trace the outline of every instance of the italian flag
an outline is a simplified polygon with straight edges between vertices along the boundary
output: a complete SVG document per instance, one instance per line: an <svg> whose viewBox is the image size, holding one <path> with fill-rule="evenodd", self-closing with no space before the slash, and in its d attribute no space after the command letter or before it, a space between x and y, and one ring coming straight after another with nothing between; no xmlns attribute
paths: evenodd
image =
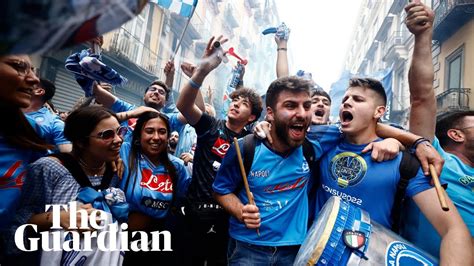
<svg viewBox="0 0 474 266"><path fill-rule="evenodd" d="M343 237L345 237L345 241L350 247L357 248L363 246L365 240L365 236L362 234L361 233L352 231L353 232L349 232Z"/></svg>

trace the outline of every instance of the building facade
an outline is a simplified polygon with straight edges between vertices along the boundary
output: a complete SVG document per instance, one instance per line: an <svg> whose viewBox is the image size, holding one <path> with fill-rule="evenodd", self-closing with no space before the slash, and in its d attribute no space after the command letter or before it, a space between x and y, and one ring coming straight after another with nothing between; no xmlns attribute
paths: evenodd
<svg viewBox="0 0 474 266"><path fill-rule="evenodd" d="M174 58L176 70L173 88L174 99L178 96L180 88L188 78L182 72L179 66L183 61L198 64L208 41L211 36L223 35L230 40L223 46L227 49L233 47L237 54L248 60L244 80L246 86L257 89L260 94L264 94L268 86L276 77L275 69L276 53L273 37L263 36L261 33L265 28L279 24L278 14L274 0L239 0L233 1L211 0L200 0L191 19L187 30L177 51L178 42L188 19L163 9L155 4L149 3L140 14L117 29L104 35L104 43L102 49L102 60L129 80L124 86L115 86L113 92L118 97L137 105L141 105L144 91L147 85L155 79L164 79L163 69L166 63L176 51ZM70 111L78 100L84 93L75 80L72 74L65 70L64 62L70 54L88 48L85 44L65 50L49 53L35 60L41 71L41 76L55 82L57 89L53 102L59 111ZM223 95L231 76L231 72L237 60L229 56L229 62L221 66L206 79L203 90L205 99L210 100L206 92L210 89L213 97L212 101L216 109L221 108Z"/></svg>
<svg viewBox="0 0 474 266"><path fill-rule="evenodd" d="M474 110L474 101L471 96L474 88L474 0L433 0L432 3L435 13L433 55L433 60L435 72L434 87L437 97L437 115L442 116L448 112L459 110Z"/></svg>
<svg viewBox="0 0 474 266"><path fill-rule="evenodd" d="M407 2L402 0L391 0L385 1L365 0L362 4L359 18L354 31L354 37L344 65L345 71L342 76L374 76L380 79L380 73L389 74L390 83L388 105L389 116L387 117L389 121L407 126L410 108L409 103L408 72L411 63L414 41L413 35L408 31L404 23L406 16L404 8ZM474 72L474 19L474 0L433 0L425 4L431 5L435 13L435 17L433 41L433 60L435 71L434 87L438 104L438 115L454 110L463 109L473 109L473 103L469 100L474 80L474 76L469 74ZM331 90L331 96L342 97L343 93L341 86L334 86L337 90ZM337 116L338 106L333 106L331 113L332 117ZM332 102L339 102L336 98Z"/></svg>

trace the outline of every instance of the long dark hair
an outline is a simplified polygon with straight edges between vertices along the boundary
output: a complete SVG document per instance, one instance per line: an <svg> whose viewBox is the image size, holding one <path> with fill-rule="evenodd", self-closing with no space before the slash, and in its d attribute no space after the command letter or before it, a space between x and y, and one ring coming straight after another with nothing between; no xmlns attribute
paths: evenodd
<svg viewBox="0 0 474 266"><path fill-rule="evenodd" d="M144 125L151 119L158 118L164 122L167 130L167 141L169 138L171 133L168 118L164 115L160 113L154 112L146 112L140 115L136 123L135 128L132 135L131 150L129 157L129 172L127 182L127 186L132 176L138 176L137 174L138 156L142 153L141 148L140 142L141 138L141 134L143 130ZM158 154L158 158L159 162L163 164L171 179L173 187L172 198L170 206L172 206L175 201L177 193L178 186L177 185L177 171L175 167L168 157L168 153L166 147L162 152ZM135 186L132 187L132 194L134 188Z"/></svg>
<svg viewBox="0 0 474 266"><path fill-rule="evenodd" d="M85 147L89 146L89 139L88 137L91 133L101 121L110 117L114 117L118 120L116 114L108 109L101 106L87 106L75 110L68 116L65 122L64 132L64 136L72 143L73 147L73 152L77 154L77 155L81 155Z"/></svg>
<svg viewBox="0 0 474 266"><path fill-rule="evenodd" d="M11 106L4 105L0 103L0 113L4 114L2 123L0 125L0 135L2 135L8 144L18 148L27 149L38 151L45 151L49 149L53 149L55 147L53 145L49 145L46 141L39 136L31 125L26 117L19 107Z"/></svg>

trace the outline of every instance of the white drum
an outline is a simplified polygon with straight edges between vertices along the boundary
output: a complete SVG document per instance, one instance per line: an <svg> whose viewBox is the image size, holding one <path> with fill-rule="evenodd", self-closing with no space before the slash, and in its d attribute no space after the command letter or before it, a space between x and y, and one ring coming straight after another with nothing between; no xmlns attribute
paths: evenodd
<svg viewBox="0 0 474 266"><path fill-rule="evenodd" d="M369 265L410 266L421 265L425 266L438 265L438 261L430 255L419 249L396 234L375 222L371 221L368 213L357 207L342 200L338 197L333 196L325 204L319 214L317 219L309 230L306 238L299 251L294 263L294 265Z"/></svg>

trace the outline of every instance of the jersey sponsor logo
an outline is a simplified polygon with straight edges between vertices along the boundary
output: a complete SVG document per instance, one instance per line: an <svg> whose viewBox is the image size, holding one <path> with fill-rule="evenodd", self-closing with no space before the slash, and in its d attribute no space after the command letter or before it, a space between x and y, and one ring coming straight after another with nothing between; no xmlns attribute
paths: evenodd
<svg viewBox="0 0 474 266"><path fill-rule="evenodd" d="M218 137L213 146L211 150L212 152L213 153L217 155L221 158L223 158L227 152L230 147L230 146L229 142L219 137Z"/></svg>
<svg viewBox="0 0 474 266"><path fill-rule="evenodd" d="M394 241L388 245L386 252L385 261L385 265L395 266L410 265L416 266L418 265L422 266L426 266L439 265L429 257L425 256L421 251L410 245L406 243L398 241Z"/></svg>
<svg viewBox="0 0 474 266"><path fill-rule="evenodd" d="M336 189L330 187L326 185L322 184L322 186L323 190L332 195L340 198L345 201L361 206L363 202L363 200L359 198L349 195Z"/></svg>
<svg viewBox="0 0 474 266"><path fill-rule="evenodd" d="M357 154L352 152L342 152L333 157L330 163L331 178L336 181L338 186L342 188L345 188L349 186L353 186L358 184L362 180L365 175L367 171L367 164L363 158Z"/></svg>
<svg viewBox="0 0 474 266"><path fill-rule="evenodd" d="M133 131L135 128L137 120L137 118L132 118L128 119L127 123L130 130Z"/></svg>
<svg viewBox="0 0 474 266"><path fill-rule="evenodd" d="M272 193L279 192L287 191L296 189L300 189L304 187L307 181L307 179L303 177L299 177L294 183L284 183L278 184L274 186L268 186L264 188L264 191L268 193Z"/></svg>
<svg viewBox="0 0 474 266"><path fill-rule="evenodd" d="M255 171L250 171L250 177L263 178L265 178L269 176L270 172L269 170L253 170Z"/></svg>
<svg viewBox="0 0 474 266"><path fill-rule="evenodd" d="M144 187L149 189L153 191L157 191L163 193L172 193L173 191L173 186L172 181L169 175L167 174L163 174L153 175L152 171L149 169L142 169L141 174L142 174L142 178L140 184L141 187Z"/></svg>
<svg viewBox="0 0 474 266"><path fill-rule="evenodd" d="M0 176L0 189L20 188L23 184L24 177L26 173L26 170L20 171L16 177L15 174L22 165L23 161L19 160L14 163L4 172L2 176Z"/></svg>
<svg viewBox="0 0 474 266"><path fill-rule="evenodd" d="M170 202L151 198L152 197L143 197L140 203L146 207L155 209L160 210L166 210L169 208Z"/></svg>

